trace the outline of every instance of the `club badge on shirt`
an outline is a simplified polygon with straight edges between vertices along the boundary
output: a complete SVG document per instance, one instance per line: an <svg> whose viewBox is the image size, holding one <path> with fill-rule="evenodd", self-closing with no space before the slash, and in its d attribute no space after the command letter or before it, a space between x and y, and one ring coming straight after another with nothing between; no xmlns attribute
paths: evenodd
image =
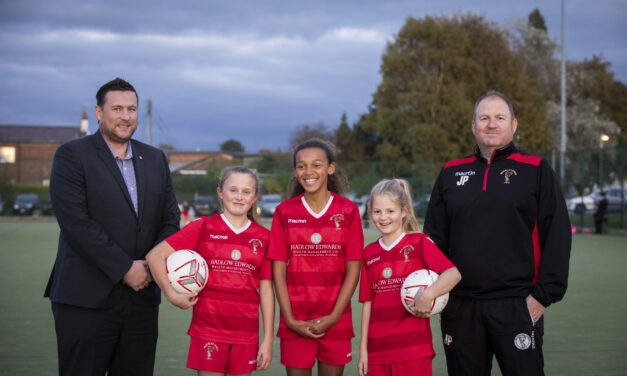
<svg viewBox="0 0 627 376"><path fill-rule="evenodd" d="M403 254L405 261L409 261L409 254L414 251L414 247L411 245L407 245L400 250L400 253Z"/></svg>
<svg viewBox="0 0 627 376"><path fill-rule="evenodd" d="M505 169L500 172L500 175L503 175L504 179L504 184L510 184L510 183L512 176L516 176L517 174L517 172L515 170L511 169Z"/></svg>
<svg viewBox="0 0 627 376"><path fill-rule="evenodd" d="M249 244L251 244L253 253L256 254L258 248L262 247L262 243L260 239L254 238L249 241Z"/></svg>
<svg viewBox="0 0 627 376"><path fill-rule="evenodd" d="M336 214L331 217L331 218L334 222L337 230L341 229L341 223L344 219L343 215L341 214Z"/></svg>

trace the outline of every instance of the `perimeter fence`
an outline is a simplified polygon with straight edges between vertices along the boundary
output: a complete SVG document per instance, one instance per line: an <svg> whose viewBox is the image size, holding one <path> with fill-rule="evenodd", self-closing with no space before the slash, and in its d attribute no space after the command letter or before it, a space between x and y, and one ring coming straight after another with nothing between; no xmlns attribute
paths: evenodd
<svg viewBox="0 0 627 376"><path fill-rule="evenodd" d="M557 150L541 155L550 162L560 180L571 218L572 223L581 228L594 228L592 216L601 191L605 191L608 202L607 227L624 229L627 210L627 198L625 190L625 159L627 147L607 147L594 150L578 150L565 153L563 178L560 166L561 155ZM363 202L373 186L379 181L386 178L404 178L411 184L415 210L418 217L424 217L432 188L443 163L398 163L376 162L339 162L339 166L347 175L351 189L348 197L358 202ZM265 156L258 159L248 159L244 164L257 170L262 181L264 193L286 195L285 191L293 170L290 159L286 157L271 157ZM184 199L191 202L197 195L215 195L215 188L217 184L217 175L222 167L244 163L237 159L220 165L215 164L205 176L174 176L176 192L180 200Z"/></svg>

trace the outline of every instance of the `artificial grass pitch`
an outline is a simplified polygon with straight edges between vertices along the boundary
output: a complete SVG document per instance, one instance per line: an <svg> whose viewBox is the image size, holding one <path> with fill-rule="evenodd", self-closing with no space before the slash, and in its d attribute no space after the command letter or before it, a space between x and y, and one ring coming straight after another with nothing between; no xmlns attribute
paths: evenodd
<svg viewBox="0 0 627 376"><path fill-rule="evenodd" d="M627 367L627 320L623 317L627 309L627 301L624 290L627 285L627 236L608 235L574 234L568 291L563 301L548 308L545 315L545 335L544 339L545 373L549 375L614 375L625 374ZM56 339L49 299L43 298L44 289L55 258L58 238L58 227L54 219L4 218L0 219L0 299L0 362L3 375L57 375ZM189 338L186 333L192 310L182 311L163 300L160 313L160 329L155 370L155 375L196 375L194 371L185 368ZM345 367L345 376L357 375L358 343L359 339L361 306L355 293L353 300L353 318L356 337L353 341L353 361ZM433 362L433 375L446 375L446 369L439 328L439 317L431 319L436 357ZM276 337L271 368L256 375L282 375L286 373L280 362L279 339ZM366 242L373 242L379 235L372 228L365 231ZM495 362L493 369L494 376L500 374ZM278 310L277 306L275 330L278 326Z"/></svg>

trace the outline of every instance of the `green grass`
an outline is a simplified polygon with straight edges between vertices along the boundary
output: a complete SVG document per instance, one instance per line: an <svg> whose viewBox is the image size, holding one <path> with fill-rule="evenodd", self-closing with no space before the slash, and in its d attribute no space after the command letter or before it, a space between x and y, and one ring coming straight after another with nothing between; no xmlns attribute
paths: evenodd
<svg viewBox="0 0 627 376"><path fill-rule="evenodd" d="M627 237L615 235L592 235L578 234L574 236L570 274L569 289L564 301L548 308L545 318L545 370L547 375L627 375L627 321L624 316L627 309L627 301L625 297L627 257ZM43 291L55 258L58 228L53 219L41 220L1 218L0 223L0 298L0 375L57 375L56 343L49 300L43 298ZM185 368L188 340L187 332L191 311L181 311L165 301L160 308L160 334L154 375L196 375ZM439 318L431 320L437 357L433 361L434 375L444 375L446 370L439 329ZM279 339L275 343L273 363L270 369L256 374L263 375L281 375L286 373L279 362ZM345 375L356 375L358 337L353 342L354 361L346 367ZM353 301L353 316L356 334L359 335L360 305L355 294ZM375 230L366 230L366 241L371 242L378 236ZM496 369L493 374L500 374Z"/></svg>

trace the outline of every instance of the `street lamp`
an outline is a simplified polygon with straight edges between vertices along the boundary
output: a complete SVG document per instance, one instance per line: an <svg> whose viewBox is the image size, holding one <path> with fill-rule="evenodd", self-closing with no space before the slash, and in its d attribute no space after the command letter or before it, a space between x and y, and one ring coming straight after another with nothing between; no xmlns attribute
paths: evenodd
<svg viewBox="0 0 627 376"><path fill-rule="evenodd" d="M601 134L600 138L600 142L599 169L599 182L600 192L604 191L603 190L603 153L604 143L609 141L610 139L609 135L605 134Z"/></svg>

